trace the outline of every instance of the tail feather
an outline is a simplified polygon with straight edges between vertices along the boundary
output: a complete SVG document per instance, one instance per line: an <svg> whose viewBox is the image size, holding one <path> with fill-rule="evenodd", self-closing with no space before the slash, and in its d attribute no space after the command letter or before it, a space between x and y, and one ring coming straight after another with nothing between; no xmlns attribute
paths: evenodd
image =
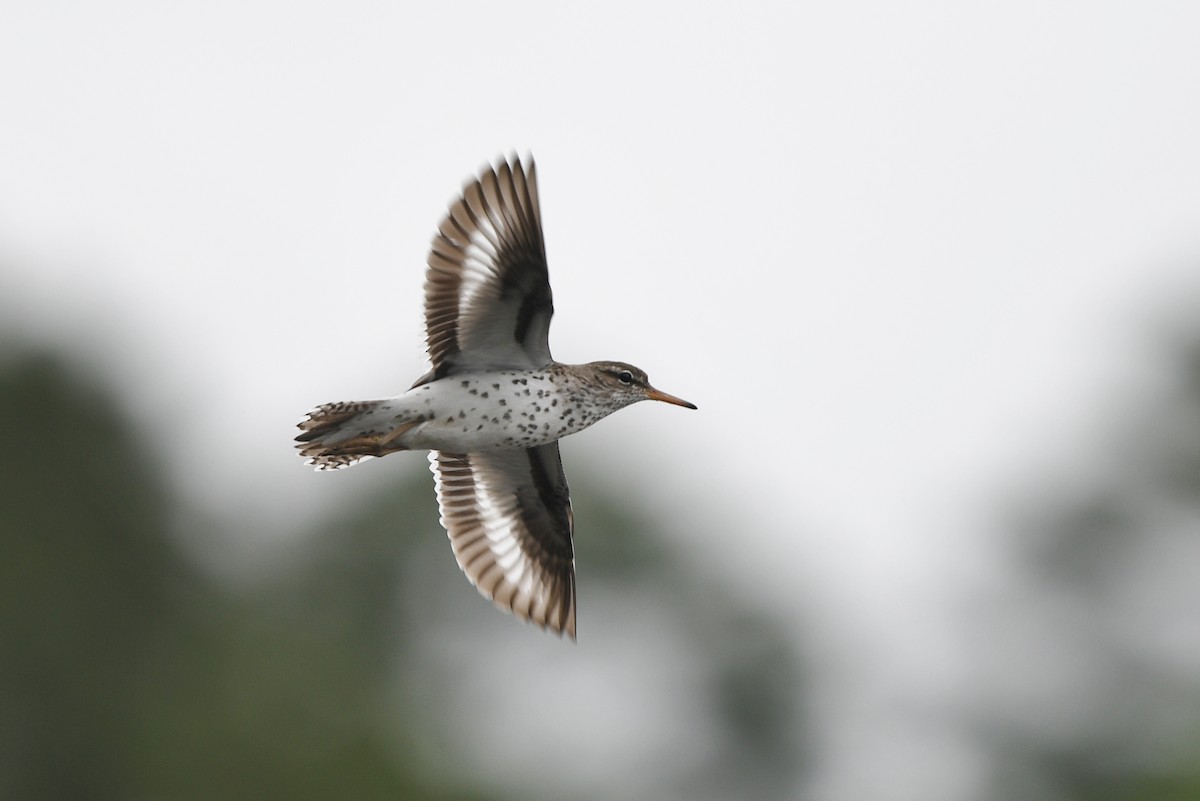
<svg viewBox="0 0 1200 801"><path fill-rule="evenodd" d="M336 469L352 465L370 456L381 456L404 448L395 444L394 440L414 424L403 424L398 428L380 427L375 423L383 421L371 420L373 413L379 410L384 401L355 401L324 404L309 412L307 418L297 425L301 432L295 439L300 455L319 470Z"/></svg>

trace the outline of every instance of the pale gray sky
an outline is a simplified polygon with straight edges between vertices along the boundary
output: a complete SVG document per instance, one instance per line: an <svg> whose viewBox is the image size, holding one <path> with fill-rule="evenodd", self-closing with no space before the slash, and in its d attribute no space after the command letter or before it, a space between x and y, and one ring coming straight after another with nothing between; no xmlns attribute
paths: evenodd
<svg viewBox="0 0 1200 801"><path fill-rule="evenodd" d="M420 295L426 247L447 201L482 163L512 149L536 155L557 312L551 342L560 361L615 358L639 364L660 387L698 403L700 412L637 406L563 447L569 460L621 464L619 483L661 485L663 517L679 516L669 536L690 537L714 511L697 497L735 500L719 512L740 527L698 537L699 558L755 582L752 590L796 610L814 602L850 634L832 634L833 664L858 666L831 683L824 799L879 797L902 782L918 799L965 798L977 776L938 732L889 737L888 709L965 679L948 609L989 567L984 523L997 501L991 489L1031 459L1070 468L1102 415L1156 378L1142 363L1142 321L1179 287L1194 287L1200 243L1200 10L1190 4L1074 3L602 4L202 3L15 4L0 14L0 303L6 326L82 346L138 392L132 404L175 452L171 468L197 504L241 503L273 530L389 473L378 463L316 482L288 447L297 418L319 401L396 395L423 371ZM870 747L879 775L853 769Z"/></svg>

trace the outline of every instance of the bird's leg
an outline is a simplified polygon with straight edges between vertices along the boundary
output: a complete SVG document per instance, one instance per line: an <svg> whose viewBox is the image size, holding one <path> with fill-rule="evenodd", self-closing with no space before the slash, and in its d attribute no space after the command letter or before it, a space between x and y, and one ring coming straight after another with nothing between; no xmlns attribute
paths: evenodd
<svg viewBox="0 0 1200 801"><path fill-rule="evenodd" d="M406 422L391 430L382 434L366 434L337 443L326 449L326 454L341 456L383 456L393 452L407 450L406 446L393 443L403 435L420 423L419 419Z"/></svg>

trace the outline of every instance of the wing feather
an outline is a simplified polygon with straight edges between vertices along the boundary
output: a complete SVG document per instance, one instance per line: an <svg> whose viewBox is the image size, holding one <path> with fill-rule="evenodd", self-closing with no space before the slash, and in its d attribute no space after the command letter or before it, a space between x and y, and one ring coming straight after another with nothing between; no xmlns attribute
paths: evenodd
<svg viewBox="0 0 1200 801"><path fill-rule="evenodd" d="M458 563L473 585L500 608L547 629L575 638L575 583L572 540L573 526L568 487L563 473L557 442L531 449L468 454L430 452L430 464L435 477L442 524L446 528Z"/></svg>
<svg viewBox="0 0 1200 801"><path fill-rule="evenodd" d="M528 169L517 159L484 169L475 180L467 184L438 227L427 262L425 304L427 346L433 367L429 380L481 368L539 368L552 361L548 344L548 332L553 311L536 184L536 169L531 159Z"/></svg>

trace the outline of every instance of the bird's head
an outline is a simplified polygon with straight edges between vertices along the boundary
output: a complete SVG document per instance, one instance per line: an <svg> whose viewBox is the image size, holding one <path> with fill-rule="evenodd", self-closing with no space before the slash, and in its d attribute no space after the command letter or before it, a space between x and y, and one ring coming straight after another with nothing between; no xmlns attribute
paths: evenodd
<svg viewBox="0 0 1200 801"><path fill-rule="evenodd" d="M588 364L592 385L606 392L618 408L643 400L656 400L692 409L697 408L694 404L656 389L650 384L644 371L630 364L619 362L601 361Z"/></svg>

